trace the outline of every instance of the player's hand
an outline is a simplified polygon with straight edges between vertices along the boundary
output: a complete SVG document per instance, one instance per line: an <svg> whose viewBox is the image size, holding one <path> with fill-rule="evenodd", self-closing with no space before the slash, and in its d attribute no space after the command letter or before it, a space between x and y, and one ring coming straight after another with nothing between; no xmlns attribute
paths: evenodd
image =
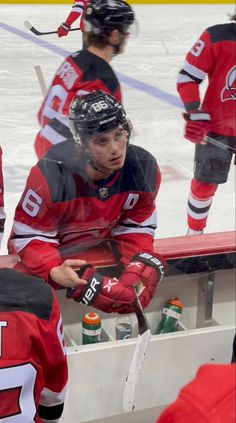
<svg viewBox="0 0 236 423"><path fill-rule="evenodd" d="M70 25L66 23L63 23L58 27L57 32L58 37L60 37L67 36L69 31L71 27Z"/></svg>
<svg viewBox="0 0 236 423"><path fill-rule="evenodd" d="M136 290L143 308L147 307L151 301L155 293L157 285L162 279L167 268L167 264L164 258L160 255L156 253L152 252L143 252L135 255L128 265L119 279L121 283L125 286L133 286ZM133 312L133 308L134 307L130 306L123 305L115 310L119 313L128 313Z"/></svg>
<svg viewBox="0 0 236 423"><path fill-rule="evenodd" d="M52 281L62 286L67 287L73 288L78 286L79 285L86 285L87 281L84 279L79 277L77 272L73 269L75 268L79 268L86 265L86 261L84 260L78 260L80 259L75 260L67 259L60 266L54 267L53 267L50 272L50 277Z"/></svg>
<svg viewBox="0 0 236 423"><path fill-rule="evenodd" d="M81 278L87 280L86 286L79 286L74 290L69 289L67 292L67 297L72 298L77 302L79 302L85 305L91 305L96 308L103 311L108 313L116 311L116 306L123 304L129 305L133 302L135 298L135 294L134 290L132 286L125 286L116 278L112 278L103 275L98 272L93 266L89 265L80 271Z"/></svg>
<svg viewBox="0 0 236 423"><path fill-rule="evenodd" d="M211 123L211 116L207 113L203 111L199 110L195 110L189 112L183 113L183 116L186 122L185 131L185 135L184 133L185 138L196 144L206 144L205 138L210 129Z"/></svg>
<svg viewBox="0 0 236 423"><path fill-rule="evenodd" d="M79 286L74 292L69 293L69 296L74 298L74 300L87 305L91 305L105 312L130 313L135 312L132 304L136 297L134 289L135 287L139 293L138 285L142 286L139 297L143 307L147 307L154 295L158 282L163 278L164 272L167 266L166 262L163 257L157 254L144 252L137 254L131 261L119 279L103 276L92 267L87 267L81 277L87 280L86 287Z"/></svg>

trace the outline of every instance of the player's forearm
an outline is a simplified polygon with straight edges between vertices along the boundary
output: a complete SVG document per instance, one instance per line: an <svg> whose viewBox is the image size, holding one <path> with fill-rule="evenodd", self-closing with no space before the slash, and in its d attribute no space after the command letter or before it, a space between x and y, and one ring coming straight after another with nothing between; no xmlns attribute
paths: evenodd
<svg viewBox="0 0 236 423"><path fill-rule="evenodd" d="M195 110L199 108L200 104L200 98L199 85L195 82L190 82L186 83L177 83L177 88L178 92L186 110L186 111Z"/></svg>
<svg viewBox="0 0 236 423"><path fill-rule="evenodd" d="M57 285L51 281L50 275L50 271L54 266L59 266L62 262L57 246L52 245L36 240L28 244L25 248L18 252L18 253L23 264L34 274L46 280L51 285L56 289Z"/></svg>
<svg viewBox="0 0 236 423"><path fill-rule="evenodd" d="M67 25L71 26L81 15L81 13L77 11L72 10L68 16L65 22Z"/></svg>

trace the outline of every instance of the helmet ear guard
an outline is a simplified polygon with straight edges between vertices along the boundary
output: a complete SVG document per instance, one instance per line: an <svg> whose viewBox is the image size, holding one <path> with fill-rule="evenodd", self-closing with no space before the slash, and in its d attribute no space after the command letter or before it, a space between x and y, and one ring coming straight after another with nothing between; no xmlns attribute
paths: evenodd
<svg viewBox="0 0 236 423"><path fill-rule="evenodd" d="M85 149L89 138L96 133L102 133L114 130L119 127L121 127L126 131L128 140L129 140L132 130L132 126L129 120L127 119L125 111L122 104L117 101L112 95L104 93L103 91L95 91L95 92L81 96L75 97L70 106L69 121L70 125L70 129L77 144Z"/></svg>

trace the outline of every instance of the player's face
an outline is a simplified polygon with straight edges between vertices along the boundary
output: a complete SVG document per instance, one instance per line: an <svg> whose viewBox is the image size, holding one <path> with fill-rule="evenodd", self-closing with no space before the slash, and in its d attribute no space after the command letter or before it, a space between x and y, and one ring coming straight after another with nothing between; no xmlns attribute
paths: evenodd
<svg viewBox="0 0 236 423"><path fill-rule="evenodd" d="M121 127L119 127L114 130L104 133L97 133L93 135L90 139L88 143L88 150L93 159L100 170L104 170L111 173L117 171L123 167L126 155L127 143L127 132Z"/></svg>
<svg viewBox="0 0 236 423"><path fill-rule="evenodd" d="M112 35L111 35L109 40L112 45L119 46L119 54L123 53L125 49L129 35L129 31L123 32L117 30L113 30Z"/></svg>

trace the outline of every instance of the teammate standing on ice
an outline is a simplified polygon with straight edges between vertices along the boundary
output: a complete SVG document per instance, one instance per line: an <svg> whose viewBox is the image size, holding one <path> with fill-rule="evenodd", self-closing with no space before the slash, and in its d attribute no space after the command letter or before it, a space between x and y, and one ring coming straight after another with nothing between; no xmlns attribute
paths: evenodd
<svg viewBox="0 0 236 423"><path fill-rule="evenodd" d="M89 2L88 0L78 0L80 1L75 0L70 12L65 22L62 23L59 27L57 31L59 37L67 36L69 31L70 30L73 23L80 18L80 28L83 33L84 29L84 14L87 6Z"/></svg>
<svg viewBox="0 0 236 423"><path fill-rule="evenodd" d="M11 241L22 262L30 271L46 280L53 286L78 287L74 298L80 301L82 295L86 304L86 289L90 287L91 280L99 281L93 289L96 298L92 298L94 306L108 312L114 311L114 305L123 304L120 308L116 306L115 311L132 311L129 305L134 299L134 286L141 281L145 288L140 298L144 307L148 305L164 272L165 260L153 251L154 234L157 224L155 202L161 179L159 168L154 157L141 147L130 145L131 128L123 106L109 94L99 91L75 98L71 106L70 119L74 140L70 139L53 147L49 152L31 171L23 194L16 210L12 237ZM72 268L83 266L85 262L77 259L80 252L100 244L105 241L113 242L113 246L118 258L125 268L120 280L110 279L98 275L93 268L88 268L80 278ZM77 286L88 281L85 287Z"/></svg>
<svg viewBox="0 0 236 423"><path fill-rule="evenodd" d="M227 149L223 150L216 146L205 142L207 136L211 137L232 148L236 149L236 21L236 14L231 18L232 23L217 25L207 28L188 54L183 69L179 72L177 88L186 110L184 117L186 121L185 132L185 138L195 143L194 176L191 183L191 188L188 201L188 235L195 235L202 234L206 224L213 197L217 189L218 185L226 182L232 159L232 152ZM201 103L199 86L208 74L208 84L204 98Z"/></svg>
<svg viewBox="0 0 236 423"><path fill-rule="evenodd" d="M52 289L40 279L32 276L27 276L10 269L0 269L0 395L0 422L22 422L26 423L37 422L48 422L57 423L62 415L68 376L67 362L62 323L58 302Z"/></svg>
<svg viewBox="0 0 236 423"><path fill-rule="evenodd" d="M61 142L70 137L69 123L67 118L69 110L69 106L75 95L82 95L100 89L111 94L119 101L121 100L121 91L119 82L114 72L109 63L114 56L123 52L130 31L130 27L134 22L134 13L130 5L122 0L113 0L112 3L107 0L92 0L85 14L85 29L84 36L88 48L70 55L66 59L58 69L38 114L38 118L41 128L35 140L35 148L38 158L42 158L51 146Z"/></svg>

